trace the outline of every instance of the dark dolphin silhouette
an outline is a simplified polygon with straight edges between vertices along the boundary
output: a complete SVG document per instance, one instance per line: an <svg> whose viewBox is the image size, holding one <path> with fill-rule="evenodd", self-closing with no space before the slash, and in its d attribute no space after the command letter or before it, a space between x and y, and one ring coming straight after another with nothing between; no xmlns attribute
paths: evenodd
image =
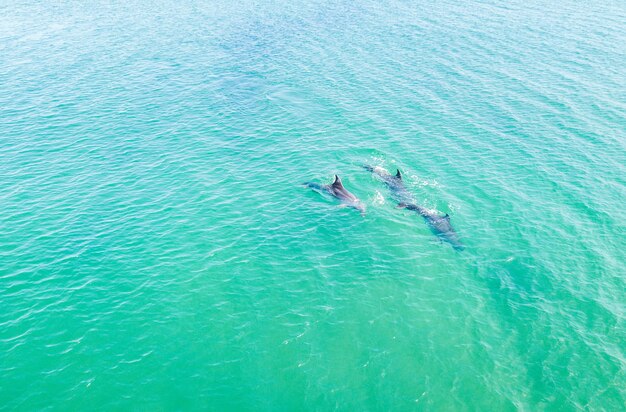
<svg viewBox="0 0 626 412"><path fill-rule="evenodd" d="M461 251L465 248L460 241L456 232L450 222L450 217L447 213L445 216L440 216L418 205L414 204L399 203L398 207L410 210L415 211L422 216L431 230L437 237L451 245L455 250Z"/></svg>
<svg viewBox="0 0 626 412"><path fill-rule="evenodd" d="M367 165L362 166L367 170L377 175L386 185L390 191L393 199L399 203L413 203L415 202L414 198L407 190L403 182L401 173L398 168L396 175L391 174L386 170L378 166L374 167Z"/></svg>
<svg viewBox="0 0 626 412"><path fill-rule="evenodd" d="M422 216L433 233L440 239L447 242L457 251L461 251L465 248L460 241L458 236L451 224L449 215L440 216L435 213L416 204L414 198L407 190L402 180L402 175L398 168L396 175L390 174L383 168L364 165L365 169L379 176L389 189L394 200L398 202L398 207L403 208L417 212L421 216Z"/></svg>
<svg viewBox="0 0 626 412"><path fill-rule="evenodd" d="M341 201L345 205L360 211L363 217L365 214L365 205L353 194L346 189L343 185L340 178L336 174L334 183L325 185L313 182L308 182L304 183L305 186L319 192L327 193Z"/></svg>

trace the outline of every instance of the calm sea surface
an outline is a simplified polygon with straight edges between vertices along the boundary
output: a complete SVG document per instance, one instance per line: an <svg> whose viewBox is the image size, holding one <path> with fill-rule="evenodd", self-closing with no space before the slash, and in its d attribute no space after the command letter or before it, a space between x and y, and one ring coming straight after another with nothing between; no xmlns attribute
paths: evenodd
<svg viewBox="0 0 626 412"><path fill-rule="evenodd" d="M428 410L623 410L626 404L626 3L621 1L281 1L2 2L0 4L0 410L286 410L392 411ZM406 185L421 206L449 215L466 248L461 253L438 241L418 214L396 208L384 184L362 168L363 163L403 172ZM302 181L331 182L334 173L367 205L367 216L301 186Z"/></svg>

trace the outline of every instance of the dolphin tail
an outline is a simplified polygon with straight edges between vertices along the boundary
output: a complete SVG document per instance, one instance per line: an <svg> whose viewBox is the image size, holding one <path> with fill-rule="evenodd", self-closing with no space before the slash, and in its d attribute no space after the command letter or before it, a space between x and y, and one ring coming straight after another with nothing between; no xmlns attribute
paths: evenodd
<svg viewBox="0 0 626 412"><path fill-rule="evenodd" d="M318 191L322 189L322 185L318 184L320 183L310 182L304 182L302 185L305 187L315 190L319 190Z"/></svg>
<svg viewBox="0 0 626 412"><path fill-rule="evenodd" d="M409 210L418 212L420 215L424 216L426 212L426 210L419 206L411 203L400 202L397 206L399 208L404 208Z"/></svg>
<svg viewBox="0 0 626 412"><path fill-rule="evenodd" d="M370 165L364 164L362 167L366 170L370 172L374 172L374 167Z"/></svg>

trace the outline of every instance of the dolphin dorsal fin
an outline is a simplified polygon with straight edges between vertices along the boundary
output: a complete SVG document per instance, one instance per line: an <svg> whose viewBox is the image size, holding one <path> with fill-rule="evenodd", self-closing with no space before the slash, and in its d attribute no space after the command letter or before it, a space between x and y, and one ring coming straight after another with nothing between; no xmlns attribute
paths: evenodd
<svg viewBox="0 0 626 412"><path fill-rule="evenodd" d="M450 216L447 212L444 217L444 219L450 220Z"/></svg>
<svg viewBox="0 0 626 412"><path fill-rule="evenodd" d="M397 169L397 172L395 176L397 178L400 180L402 180L402 175L399 169Z"/></svg>
<svg viewBox="0 0 626 412"><path fill-rule="evenodd" d="M338 188L343 188L343 185L340 178L339 179L338 175L335 175L335 179L332 185L333 187Z"/></svg>

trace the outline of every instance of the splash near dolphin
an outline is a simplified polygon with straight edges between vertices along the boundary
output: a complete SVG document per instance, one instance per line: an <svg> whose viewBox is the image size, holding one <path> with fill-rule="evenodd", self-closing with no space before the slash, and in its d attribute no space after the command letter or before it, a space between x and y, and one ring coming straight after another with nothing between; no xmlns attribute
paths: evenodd
<svg viewBox="0 0 626 412"><path fill-rule="evenodd" d="M315 182L308 182L304 183L305 186L319 192L328 194L338 199L342 202L342 205L356 209L364 216L366 208L362 201L344 187L340 178L335 174L335 179L332 184L323 185Z"/></svg>
<svg viewBox="0 0 626 412"><path fill-rule="evenodd" d="M391 192L391 197L398 203L398 207L417 212L421 216L422 216L430 229L438 238L450 244L456 251L461 251L465 248L460 241L458 235L451 224L449 215L441 216L427 209L416 204L414 197L409 193L404 184L402 179L402 175L399 168L394 176L381 167L376 167L365 165L363 167L379 177L384 182Z"/></svg>

